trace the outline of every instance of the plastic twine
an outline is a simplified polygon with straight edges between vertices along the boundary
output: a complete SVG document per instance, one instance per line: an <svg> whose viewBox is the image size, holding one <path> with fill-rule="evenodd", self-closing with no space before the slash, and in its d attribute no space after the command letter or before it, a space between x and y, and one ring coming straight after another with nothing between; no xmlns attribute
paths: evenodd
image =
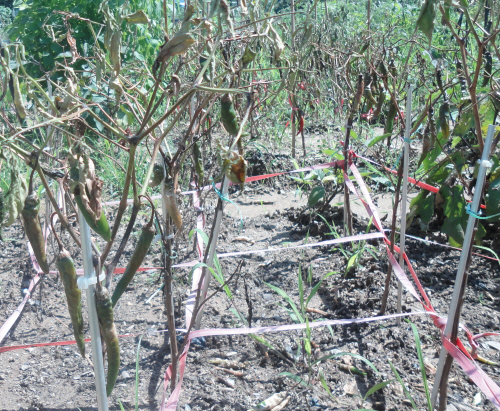
<svg viewBox="0 0 500 411"><path fill-rule="evenodd" d="M488 216L482 216L480 211L477 213L472 210L471 209L471 203L468 203L466 206L466 212L467 214L472 216L475 218L485 220L493 218L500 216L500 213Z"/></svg>
<svg viewBox="0 0 500 411"><path fill-rule="evenodd" d="M214 182L212 180L212 185L215 192L219 197L222 201L225 201L230 203L234 205L237 209L239 213L240 217L240 231L243 227L244 223L243 216L241 210L236 203L232 201L229 197L225 196L216 186Z"/></svg>

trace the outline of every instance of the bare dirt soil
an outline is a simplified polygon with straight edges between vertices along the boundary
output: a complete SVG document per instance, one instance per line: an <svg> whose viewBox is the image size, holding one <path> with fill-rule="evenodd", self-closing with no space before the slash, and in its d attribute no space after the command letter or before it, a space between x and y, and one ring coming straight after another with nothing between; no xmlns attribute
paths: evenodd
<svg viewBox="0 0 500 411"><path fill-rule="evenodd" d="M359 354L372 362L380 374L376 374L363 362L350 356L340 356L309 367L303 348L304 332L286 332L262 335L274 350L259 344L247 336L208 337L191 345L179 408L183 410L247 410L277 392L287 391L290 398L287 410L411 410L411 405L390 367L392 363L420 409L425 409L425 394L411 327L405 321L398 327L395 320L319 328L312 329L313 357L342 353ZM307 313L310 322L320 319L346 319L376 316L379 310L388 261L380 240L366 243L378 257L364 253L357 269L345 275L346 260L338 248L320 247L255 254L220 260L227 279L242 260L242 268L229 285L234 298L231 302L222 291L207 303L202 328L232 328L242 326L230 309L237 308L253 326L293 324L288 304L265 283L280 287L299 305L298 274L302 274L307 293L329 272L336 272L325 280L308 306L320 311ZM121 358L120 375L110 399L110 409L119 409L119 399L126 410L135 409L135 374L139 335L144 332L139 349L138 404L140 409L158 409L163 393L163 375L171 359L167 335L158 331L166 328L162 291L150 298L162 286L160 270L138 273L115 309L115 319L119 334L135 334L120 339ZM81 358L75 345L56 347L29 348L0 354L0 410L97 410L91 361ZM335 238L323 220L310 215L303 199L297 198L288 177L279 177L271 183L253 183L244 197L236 199L245 217L241 232L239 214L234 206L227 206L218 247L218 253L283 247L320 241ZM57 275L47 275L35 293L3 346L69 340L73 337L62 284ZM497 292L500 272L498 262L473 256L461 322L475 333L500 330L500 307ZM408 254L437 312L446 313L450 302L460 252L407 239ZM27 252L26 239L20 225L16 224L5 230L0 259L0 323L4 322L18 306L23 296L22 291L34 274ZM451 373L448 410L494 410L492 406L459 368L454 365ZM438 330L427 316L411 317L419 330L429 381L432 386L441 343ZM185 328L184 305L190 285L188 268L174 271L178 327ZM187 232L176 243L177 263L197 259ZM217 358L239 362L244 376L240 378L226 373L209 362ZM133 236L119 265L126 266L142 226L148 217L146 212L135 224ZM495 337L481 340L481 355L500 363L499 344L488 345ZM330 223L341 227L343 210L331 206L322 215ZM149 252L145 266L161 266L160 244L156 243ZM410 294L403 295L403 310L407 312L423 310ZM206 200L207 224L211 224L216 197L212 192ZM355 220L355 233L366 232L367 222L360 211ZM500 367L482 364L483 369L500 384ZM389 385L364 399L368 389L383 380L393 380ZM393 278L388 313L395 313L396 282ZM186 203L184 215L188 227L192 227L196 215ZM445 244L445 237L431 228L428 238ZM317 376L320 367L331 394L326 393ZM280 374L285 372L300 376L308 387ZM491 233L487 245L499 251L496 237ZM85 331L89 337L86 301L83 295ZM353 364L366 374L358 375L345 370ZM55 256L56 244L49 243L49 255ZM232 241L239 236L248 237L252 242ZM424 235L416 226L410 229L411 234ZM75 249L71 248L77 265L81 264ZM116 210L109 206L107 212L111 216ZM352 246L344 245L347 253ZM390 215L385 224L389 227Z"/></svg>

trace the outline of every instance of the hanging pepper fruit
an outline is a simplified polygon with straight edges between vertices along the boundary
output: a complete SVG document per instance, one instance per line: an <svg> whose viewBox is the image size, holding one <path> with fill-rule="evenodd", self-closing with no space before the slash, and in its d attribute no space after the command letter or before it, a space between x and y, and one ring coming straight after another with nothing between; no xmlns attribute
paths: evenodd
<svg viewBox="0 0 500 411"><path fill-rule="evenodd" d="M448 100L447 102L446 100L440 107L439 112L439 126L444 138L447 140L450 134L450 128L448 120L448 114L450 109Z"/></svg>
<svg viewBox="0 0 500 411"><path fill-rule="evenodd" d="M90 228L102 237L107 242L111 242L111 231L107 220L101 205L101 198L103 182L96 177L94 164L87 154L79 147L76 147L73 154L69 156L70 168L70 179L69 184L72 194L74 194L76 202Z"/></svg>
<svg viewBox="0 0 500 411"><path fill-rule="evenodd" d="M377 104L377 102L374 98L372 92L371 86L372 80L371 76L367 73L364 80L365 85L363 93L366 103L366 112L368 112L373 106Z"/></svg>
<svg viewBox="0 0 500 411"><path fill-rule="evenodd" d="M153 168L153 172L152 177L149 182L149 186L153 188L158 186L159 185L160 185L164 178L164 169L163 167L160 163L156 162L155 163Z"/></svg>
<svg viewBox="0 0 500 411"><path fill-rule="evenodd" d="M40 201L37 194L33 188L33 175L36 168L36 164L31 173L29 185L29 193L25 200L23 208L21 212L25 231L39 265L44 273L49 273L50 270L45 250L45 242L39 218Z"/></svg>
<svg viewBox="0 0 500 411"><path fill-rule="evenodd" d="M141 265L147 253L155 235L155 229L153 225L154 215L154 209L153 207L150 221L142 228L142 231L135 249L126 267L124 274L116 286L112 296L112 305L114 307L121 296L125 291L126 288L132 280L136 272Z"/></svg>
<svg viewBox="0 0 500 411"><path fill-rule="evenodd" d="M106 344L107 349L108 365L106 387L107 397L111 394L118 376L120 363L120 352L118 335L114 321L112 303L109 291L104 286L96 287L96 307L102 335Z"/></svg>
<svg viewBox="0 0 500 411"><path fill-rule="evenodd" d="M59 273L64 285L67 301L68 309L73 327L73 331L76 342L82 357L85 357L85 352L84 329L82 313L81 296L81 291L77 285L77 275L73 260L69 252L62 247L57 257L57 265Z"/></svg>
<svg viewBox="0 0 500 411"><path fill-rule="evenodd" d="M436 69L436 81L438 86L440 90L443 94L445 93L442 80L442 70L440 69Z"/></svg>
<svg viewBox="0 0 500 411"><path fill-rule="evenodd" d="M485 61L484 66L484 70L482 87L486 87L488 84L490 80L492 72L492 56L490 52L486 50L484 53L484 59Z"/></svg>
<svg viewBox="0 0 500 411"><path fill-rule="evenodd" d="M90 228L102 237L105 241L110 242L111 240L111 231L107 220L105 215L103 211L101 211L101 216L96 222L85 207L82 199L80 195L76 193L75 189L75 200L77 205L85 219Z"/></svg>
<svg viewBox="0 0 500 411"><path fill-rule="evenodd" d="M237 136L239 129L239 125L236 112L234 108L233 100L229 93L225 93L221 98L221 120L224 127L228 133L232 136Z"/></svg>
<svg viewBox="0 0 500 411"><path fill-rule="evenodd" d="M182 218L177 205L177 195L175 191L174 184L174 180L169 176L167 176L163 183L162 188L162 195L164 204L168 214L169 214L178 230L181 230L182 226ZM163 217L166 218L166 216Z"/></svg>
<svg viewBox="0 0 500 411"><path fill-rule="evenodd" d="M204 177L204 168L202 152L201 147L201 142L199 139L197 142L193 144L193 151L194 165L198 180L198 185L199 187L202 183L203 185Z"/></svg>
<svg viewBox="0 0 500 411"><path fill-rule="evenodd" d="M431 107L429 107L428 116L429 127L430 137L430 147L433 148L436 142L437 136L437 128L436 121L434 117L434 109L431 105Z"/></svg>
<svg viewBox="0 0 500 411"><path fill-rule="evenodd" d="M382 110L383 105L385 101L386 96L384 92L381 90L380 90L377 101L377 105L374 111L372 116L375 121L377 121L380 114Z"/></svg>
<svg viewBox="0 0 500 411"><path fill-rule="evenodd" d="M78 287L77 282L77 275L73 260L69 252L65 249L56 232L52 223L52 218L55 213L50 217L50 222L54 236L59 246L59 253L57 257L57 267L64 286L67 301L68 309L72 323L74 336L79 350L82 356L85 357L84 325L83 321L81 299L81 291Z"/></svg>
<svg viewBox="0 0 500 411"><path fill-rule="evenodd" d="M427 123L424 129L424 131L422 137L422 152L420 157L418 163L417 167L420 167L421 164L426 157L430 150L431 144L430 140L430 136L429 123Z"/></svg>
<svg viewBox="0 0 500 411"><path fill-rule="evenodd" d="M392 76L393 76L395 80L397 76L397 70L395 64L395 60L393 59L392 58L389 62L389 70Z"/></svg>
<svg viewBox="0 0 500 411"><path fill-rule="evenodd" d="M397 107L391 100L390 103L390 107L387 115L385 127L384 132L384 134L391 133L392 133L394 124L394 119L397 114Z"/></svg>

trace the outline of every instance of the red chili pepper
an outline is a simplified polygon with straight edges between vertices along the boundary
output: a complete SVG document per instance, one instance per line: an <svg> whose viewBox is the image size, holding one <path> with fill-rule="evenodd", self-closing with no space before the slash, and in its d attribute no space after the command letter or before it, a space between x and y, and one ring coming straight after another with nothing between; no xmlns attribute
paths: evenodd
<svg viewBox="0 0 500 411"><path fill-rule="evenodd" d="M304 117L300 112L299 117L300 115L299 120L299 128L298 133L301 133L303 131L304 127Z"/></svg>

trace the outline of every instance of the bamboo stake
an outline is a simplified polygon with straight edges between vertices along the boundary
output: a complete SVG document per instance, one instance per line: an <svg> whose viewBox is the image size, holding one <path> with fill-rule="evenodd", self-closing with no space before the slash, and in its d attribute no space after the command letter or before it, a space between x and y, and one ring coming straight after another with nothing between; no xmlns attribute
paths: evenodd
<svg viewBox="0 0 500 411"><path fill-rule="evenodd" d="M467 279L468 266L470 261L472 240L475 232L476 218L473 214L478 212L482 195L490 154L493 137L495 130L495 125L489 125L486 139L483 150L475 188L473 200L470 207L471 212L469 216L465 235L451 303L444 334L454 345L457 339L459 321ZM434 408L438 393L440 391L440 411L446 404L448 376L453 360L450 354L442 346L440 354L439 362L431 397L432 410Z"/></svg>
<svg viewBox="0 0 500 411"><path fill-rule="evenodd" d="M86 289L87 303L89 316L89 320L91 339L92 352L98 408L99 411L108 411L108 406L102 349L102 345L99 327L99 322L97 314L95 292L95 284L90 284ZM80 227L81 237L82 256L85 278L87 281L96 277L92 261L91 240L90 229L82 213L78 209L78 218Z"/></svg>

